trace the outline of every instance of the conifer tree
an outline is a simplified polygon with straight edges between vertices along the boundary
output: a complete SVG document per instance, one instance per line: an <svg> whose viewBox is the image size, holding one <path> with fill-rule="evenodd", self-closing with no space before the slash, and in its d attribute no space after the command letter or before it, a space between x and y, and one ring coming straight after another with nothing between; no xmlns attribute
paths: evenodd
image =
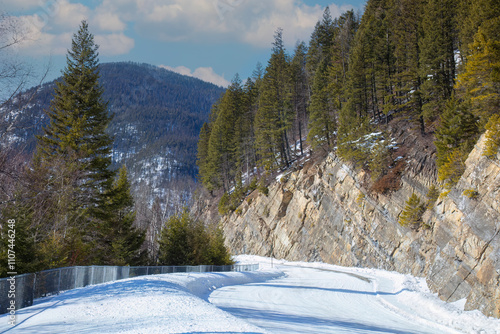
<svg viewBox="0 0 500 334"><path fill-rule="evenodd" d="M496 114L492 116L488 122L485 127L487 131L486 134L486 141L484 150L483 155L492 159L497 156L498 151L500 146L500 114Z"/></svg>
<svg viewBox="0 0 500 334"><path fill-rule="evenodd" d="M332 106L331 96L328 90L328 67L326 61L322 60L316 71L312 88L312 93L311 102L309 106L310 119L308 140L313 148L325 146L331 148L334 143L334 133L336 130L336 116L333 111L336 106Z"/></svg>
<svg viewBox="0 0 500 334"><path fill-rule="evenodd" d="M323 13L322 19L318 21L312 34L307 55L307 69L309 76L309 80L312 81L317 69L323 59L328 64L331 59L331 48L334 41L334 24L329 7L327 6Z"/></svg>
<svg viewBox="0 0 500 334"><path fill-rule="evenodd" d="M422 215L425 209L419 197L413 192L410 198L406 201L406 205L399 218L399 223L404 226L410 225L411 226L420 225L422 222Z"/></svg>
<svg viewBox="0 0 500 334"><path fill-rule="evenodd" d="M436 138L435 143L437 151L437 158L438 176L440 181L444 182L445 187L449 189L458 181L464 170L464 164L466 159L478 137L479 131L477 124L477 118L470 112L465 104L460 104L456 98L452 97L447 104L445 112L441 115L441 123L439 127L436 131Z"/></svg>
<svg viewBox="0 0 500 334"><path fill-rule="evenodd" d="M242 105L243 93L240 77L236 75L232 83L219 101L216 121L211 125L210 137L208 145L208 167L209 173L205 177L211 177L210 182L214 184L215 189L222 188L227 192L230 188L230 184L234 181L236 173L236 168L239 156L240 132L236 125L240 115Z"/></svg>
<svg viewBox="0 0 500 334"><path fill-rule="evenodd" d="M422 25L423 37L419 41L419 47L421 51L421 64L420 69L423 80L422 85L423 112L426 119L433 120L441 114L444 110L447 100L451 97L456 73L455 50L457 43L457 35L454 18L457 7L457 2L453 0L428 0L424 6L423 10Z"/></svg>
<svg viewBox="0 0 500 334"><path fill-rule="evenodd" d="M113 178L113 173L110 168L111 162L110 158L112 139L105 131L111 119L108 114L107 103L102 99L103 89L98 82L99 76L97 44L95 46L93 35L89 32L87 22L83 20L79 30L73 37L72 46L67 55L67 66L63 73L62 81L58 82L49 113L50 123L44 130L44 135L38 137L38 144L37 151L41 163L48 163L56 157L63 157L70 163L76 164L75 169L84 172L79 186L82 193L80 199L89 202L85 204L91 208L104 200L102 196L104 190L109 188Z"/></svg>
<svg viewBox="0 0 500 334"><path fill-rule="evenodd" d="M182 213L184 214L170 217L162 230L159 242L159 265L190 265L189 259L191 251L189 243L189 216L187 212Z"/></svg>
<svg viewBox="0 0 500 334"><path fill-rule="evenodd" d="M262 80L259 102L259 107L255 119L255 126L256 144L260 160L260 164L268 170L274 170L281 167L288 166L290 162L290 151L288 137L293 118L293 112L291 102L291 95L289 61L285 49L282 37L282 30L278 29L275 34L275 40L273 44L273 51L267 67L266 72Z"/></svg>
<svg viewBox="0 0 500 334"><path fill-rule="evenodd" d="M197 165L199 169L198 173L200 180L206 189L213 193L214 188L213 184L210 182L210 178L208 177L209 171L209 158L208 154L210 135L210 123L204 123L200 131L197 153Z"/></svg>
<svg viewBox="0 0 500 334"><path fill-rule="evenodd" d="M304 136L307 132L307 127L308 117L307 108L309 96L309 83L306 69L307 57L307 48L304 42L302 42L297 44L290 66L291 75L292 95L293 112L295 116L294 125L294 135L296 136L294 142L299 141L300 151L300 155L304 155L304 149L303 140Z"/></svg>
<svg viewBox="0 0 500 334"><path fill-rule="evenodd" d="M218 228L212 230L207 227L200 221L195 220L189 216L189 214L186 210L181 214L170 217L163 228L159 242L159 265L221 265L232 264L229 253L224 245L224 237L222 231Z"/></svg>
<svg viewBox="0 0 500 334"><path fill-rule="evenodd" d="M210 264L219 265L229 265L234 263L225 245L225 238L221 227L217 226L212 231L210 235Z"/></svg>
<svg viewBox="0 0 500 334"><path fill-rule="evenodd" d="M104 263L116 265L138 265L145 260L145 254L140 250L145 238L145 233L137 229L134 225L135 220L134 201L130 191L130 185L128 179L126 167L124 165L119 171L118 176L113 185L110 193L109 200L106 206L106 210L109 217L106 221L105 237L106 239L106 247L105 251L107 256Z"/></svg>
<svg viewBox="0 0 500 334"><path fill-rule="evenodd" d="M253 168L257 164L257 160L255 146L255 136L254 121L256 112L258 107L259 83L249 78L245 83L243 90L242 110L239 117L238 124L240 131L240 155L239 159L241 166L240 168L242 173L245 172L246 178L246 183L250 185L250 180Z"/></svg>
<svg viewBox="0 0 500 334"><path fill-rule="evenodd" d="M63 251L58 264L87 264L103 260L102 255L92 251L95 247L100 248L104 247L102 237L110 218L109 204L115 172L111 168L111 152L112 138L105 132L111 119L108 114L107 103L102 99L103 89L99 83L98 46L94 44L94 37L89 31L87 21L82 21L80 28L73 37L71 49L68 50L67 63L62 79L57 84L48 114L50 122L44 129L44 134L37 137L37 147L34 159L32 175L36 175L44 194L45 213L39 221L33 223L44 231L47 251L50 252L50 244L54 245L54 240L64 243ZM34 197L34 202L40 199ZM41 247L45 245L42 239Z"/></svg>
<svg viewBox="0 0 500 334"><path fill-rule="evenodd" d="M497 36L489 36L483 32L483 28L479 28L474 37L474 41L469 47L469 52L466 65L463 72L459 74L456 86L457 94L471 106L471 111L479 118L481 126L485 125L493 114L497 113L500 108L500 41ZM500 18L496 23L498 32L500 32Z"/></svg>
<svg viewBox="0 0 500 334"><path fill-rule="evenodd" d="M396 108L403 108L411 116L413 120L419 124L421 133L425 133L425 127L424 118L422 112L422 105L421 90L422 80L420 70L421 59L419 42L422 37L422 12L423 2L420 0L396 0L391 15L393 28L395 67L395 88L394 88Z"/></svg>

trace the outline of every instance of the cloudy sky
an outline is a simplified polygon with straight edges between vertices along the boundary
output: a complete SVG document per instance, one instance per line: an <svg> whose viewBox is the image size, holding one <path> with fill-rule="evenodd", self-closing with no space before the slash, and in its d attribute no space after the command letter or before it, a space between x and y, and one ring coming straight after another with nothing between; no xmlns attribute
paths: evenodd
<svg viewBox="0 0 500 334"><path fill-rule="evenodd" d="M32 57L33 62L42 64L51 61L50 79L58 77L65 64L65 54L70 45L72 36L82 20L86 19L98 45L101 62L132 61L160 66L225 86L237 72L244 78L250 76L258 61L265 65L269 57L273 34L277 27L283 28L286 47L291 52L298 41L308 41L314 26L327 5L334 17L351 8L362 11L365 0L260 0L0 0L0 13L6 13L20 25L29 38L18 47L19 54Z"/></svg>

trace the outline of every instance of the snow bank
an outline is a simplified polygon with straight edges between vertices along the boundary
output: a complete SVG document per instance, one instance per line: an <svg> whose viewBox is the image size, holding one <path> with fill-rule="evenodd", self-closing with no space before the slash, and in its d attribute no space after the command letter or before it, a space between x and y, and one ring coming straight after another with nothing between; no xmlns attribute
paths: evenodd
<svg viewBox="0 0 500 334"><path fill-rule="evenodd" d="M435 329L435 333L459 333L482 334L500 334L500 319L490 318L478 311L464 311L465 300L450 303L440 300L438 296L430 291L424 278L419 278L409 275L375 269L355 268L344 267L322 263L290 262L255 256L242 255L236 258L239 263L259 263L262 269L275 267L284 268L288 266L320 269L345 274L369 281L372 287L373 294L375 294L381 306L392 313L397 314L417 324ZM375 310L365 310L365 312L378 312ZM356 289L362 291L361 284Z"/></svg>
<svg viewBox="0 0 500 334"><path fill-rule="evenodd" d="M205 300L211 291L219 287L254 282L260 282L281 276L279 271L265 272L194 273L184 274L171 274L152 276L144 276L72 290L53 297L40 300L33 306L17 311L17 326L13 327L9 325L6 315L0 316L0 333L93 333L158 333L217 332L262 333L260 329L216 308Z"/></svg>

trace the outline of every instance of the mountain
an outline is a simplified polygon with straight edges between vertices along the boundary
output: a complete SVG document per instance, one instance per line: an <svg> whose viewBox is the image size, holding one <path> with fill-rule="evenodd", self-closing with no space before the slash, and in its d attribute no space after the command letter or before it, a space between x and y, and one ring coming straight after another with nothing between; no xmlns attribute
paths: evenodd
<svg viewBox="0 0 500 334"><path fill-rule="evenodd" d="M126 62L119 63L105 63L100 65L101 83L104 89L103 99L109 102L109 110L114 117L108 130L114 136L113 153L113 162L117 168L123 164L127 166L136 197L140 197L150 204L157 196L164 202L168 193L167 189L176 189L174 196L180 201L190 196L190 188L194 183L197 172L196 155L198 137L201 127L207 120L212 105L225 90L221 87L151 65ZM15 125L14 129L0 139L0 146L21 149L29 156L33 151L36 145L35 135L42 134L42 129L49 121L44 111L49 108L57 79L41 86L33 88L21 94L8 106L9 110L5 117L6 123Z"/></svg>

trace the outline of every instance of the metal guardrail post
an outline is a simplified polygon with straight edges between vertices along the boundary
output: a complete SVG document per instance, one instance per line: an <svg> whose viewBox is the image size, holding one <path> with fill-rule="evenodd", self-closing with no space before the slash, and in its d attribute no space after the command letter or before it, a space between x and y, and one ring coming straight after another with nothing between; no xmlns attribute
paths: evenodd
<svg viewBox="0 0 500 334"><path fill-rule="evenodd" d="M32 301L34 301L36 293L35 295L35 293L37 288L36 281L37 275L38 274L34 273L33 278L33 282L32 297Z"/></svg>
<svg viewBox="0 0 500 334"><path fill-rule="evenodd" d="M59 273L58 278L58 283L57 294L61 293L60 292L61 275L61 271L59 268L58 273Z"/></svg>

